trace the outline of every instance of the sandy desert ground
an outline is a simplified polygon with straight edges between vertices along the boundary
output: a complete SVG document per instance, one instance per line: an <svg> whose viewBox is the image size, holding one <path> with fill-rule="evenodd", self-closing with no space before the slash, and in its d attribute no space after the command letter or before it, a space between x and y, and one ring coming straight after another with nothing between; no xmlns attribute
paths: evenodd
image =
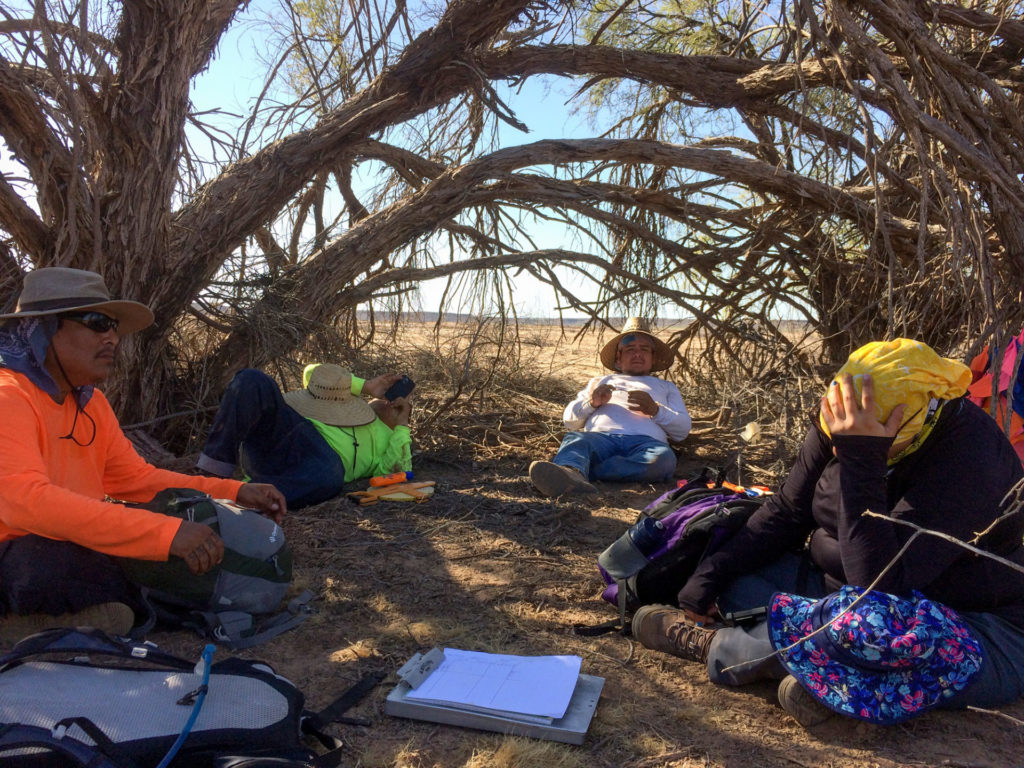
<svg viewBox="0 0 1024 768"><path fill-rule="evenodd" d="M461 356L472 344L470 331L454 348L418 337L393 346L391 360L408 363L420 384L415 417L417 479L437 480L437 493L428 503L381 503L364 509L342 498L289 514L284 527L297 556L296 589L311 588L317 595L316 614L298 629L245 654L266 660L306 691L309 706L319 709L368 671L385 671L389 676L352 714L369 719L370 727L334 726L348 747L345 766L411 768L652 768L656 766L738 768L947 766L989 768L1024 765L1024 702L997 713L929 713L904 725L879 728L839 718L805 731L776 706L773 685L728 690L710 685L701 667L654 653L617 634L590 639L572 634L572 625L611 619L613 610L598 599L602 587L594 559L665 486L602 486L600 496L553 500L540 497L523 477L530 459L550 455L558 445L562 405L598 366L595 340L559 340L555 329L534 329L516 359L487 380L485 372L467 378ZM383 712L384 697L396 682L395 671L414 653L437 645L501 653L581 655L583 671L607 681L585 744L571 746L388 717ZM680 456L679 475L702 465L720 463L741 444L737 436L749 415L734 414L723 422L720 403L689 396L697 422ZM747 447L746 481L777 482L779 476L762 468L783 466L788 448L775 422L763 424L760 444ZM201 641L179 633L157 633L153 638L164 647L190 656L199 654ZM479 361L491 354L478 336L474 353Z"/></svg>

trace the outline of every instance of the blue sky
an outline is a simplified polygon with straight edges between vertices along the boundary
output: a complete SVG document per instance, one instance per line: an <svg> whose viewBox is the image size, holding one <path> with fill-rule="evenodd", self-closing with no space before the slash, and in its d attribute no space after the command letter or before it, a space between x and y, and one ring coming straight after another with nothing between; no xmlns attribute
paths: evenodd
<svg viewBox="0 0 1024 768"><path fill-rule="evenodd" d="M221 41L210 68L195 81L192 96L193 105L198 112L217 109L244 116L262 89L265 66L259 61L258 50L266 51L268 45L259 22L277 7L276 0L254 0L245 12L241 13ZM519 119L531 129L527 134L504 123L500 125L500 143L509 146L551 138L595 136L595 128L589 124L586 114L574 112L572 105L566 103L579 86L565 79L531 78L514 90L503 84L496 84L497 90ZM515 289L513 299L521 315L549 317L554 314L555 298L552 288L523 273L514 278ZM538 248L573 248L569 234L559 224L540 224L533 230ZM432 281L421 285L421 307L426 310L435 309L444 281ZM574 275L560 272L560 278L584 297L593 297L593 291ZM566 311L567 316L578 317L579 313ZM226 123L235 122L224 116Z"/></svg>

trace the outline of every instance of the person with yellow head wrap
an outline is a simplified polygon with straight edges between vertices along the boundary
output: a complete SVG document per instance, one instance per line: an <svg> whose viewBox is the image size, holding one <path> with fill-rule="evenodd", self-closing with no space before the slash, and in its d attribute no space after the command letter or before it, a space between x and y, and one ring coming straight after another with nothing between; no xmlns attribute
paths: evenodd
<svg viewBox="0 0 1024 768"><path fill-rule="evenodd" d="M834 428L844 434L878 434L892 437L895 450L889 461L905 457L921 446L930 433L944 402L963 397L971 381L970 368L957 361L942 357L922 342L901 338L888 342L871 342L856 350L837 373L823 398L819 418L821 429L831 437Z"/></svg>
<svg viewBox="0 0 1024 768"><path fill-rule="evenodd" d="M1001 501L1024 474L1016 453L993 419L964 397L972 376L968 368L916 340L898 339L868 343L853 352L826 388L795 463L778 494L769 497L737 534L703 561L678 592L678 608L642 608L633 619L633 634L643 645L705 664L712 682L734 686L787 674L772 648L764 619L728 628L715 626L724 614L765 609L777 591L819 599L848 584L911 598L918 592L959 612L983 645L987 661L970 686L942 706L1000 706L1024 695L1024 574L935 536L921 535L901 521L967 541L1024 566L1024 514L1001 517ZM780 685L780 702L800 720L801 711L791 704L800 686Z"/></svg>

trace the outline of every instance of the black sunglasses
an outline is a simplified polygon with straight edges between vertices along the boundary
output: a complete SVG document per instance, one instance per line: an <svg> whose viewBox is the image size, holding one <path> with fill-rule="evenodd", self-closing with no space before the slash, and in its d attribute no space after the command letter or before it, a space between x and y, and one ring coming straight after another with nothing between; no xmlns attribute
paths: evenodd
<svg viewBox="0 0 1024 768"><path fill-rule="evenodd" d="M84 326L95 333L106 333L112 330L116 331L119 324L119 320L97 311L85 311L87 312L61 314L59 318L70 320Z"/></svg>

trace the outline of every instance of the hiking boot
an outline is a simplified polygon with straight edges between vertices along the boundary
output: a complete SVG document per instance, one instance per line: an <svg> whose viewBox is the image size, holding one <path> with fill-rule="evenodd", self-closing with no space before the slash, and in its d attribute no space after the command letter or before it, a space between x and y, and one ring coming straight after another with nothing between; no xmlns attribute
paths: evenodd
<svg viewBox="0 0 1024 768"><path fill-rule="evenodd" d="M689 620L681 609L665 605L644 605L633 616L631 626L632 635L646 648L671 654L678 657L703 664L707 663L709 648L717 630L702 627Z"/></svg>
<svg viewBox="0 0 1024 768"><path fill-rule="evenodd" d="M832 718L836 713L826 707L804 688L793 675L789 675L780 682L778 689L778 699L781 707L801 725L805 727L811 727L822 723Z"/></svg>
<svg viewBox="0 0 1024 768"><path fill-rule="evenodd" d="M12 645L25 637L49 629L61 627L91 627L99 629L110 635L126 635L134 624L134 613L128 605L117 602L110 602L90 606L76 612L71 612L56 616L45 614L28 614L24 615L8 614L0 618L0 643Z"/></svg>
<svg viewBox="0 0 1024 768"><path fill-rule="evenodd" d="M529 468L529 478L536 489L545 496L560 496L566 494L587 494L598 493L596 489L579 470L571 467L562 466L549 461L533 461Z"/></svg>

